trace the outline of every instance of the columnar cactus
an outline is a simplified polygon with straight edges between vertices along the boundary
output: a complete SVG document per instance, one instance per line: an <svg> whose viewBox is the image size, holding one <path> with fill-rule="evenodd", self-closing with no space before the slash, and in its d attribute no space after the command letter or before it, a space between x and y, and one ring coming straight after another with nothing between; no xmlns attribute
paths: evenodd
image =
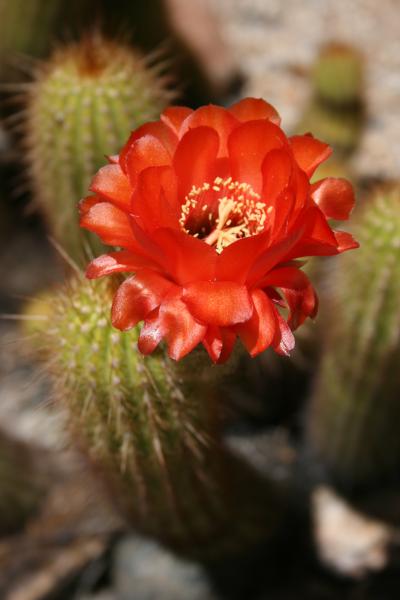
<svg viewBox="0 0 400 600"><path fill-rule="evenodd" d="M388 483L392 480L399 480L400 468L400 438L399 431L400 409L399 395L400 385L400 275L399 271L400 249L400 188L396 186L378 191L367 203L353 224L361 248L354 257L350 253L337 263L330 282L331 300L326 299L325 316L328 330L321 370L314 394L310 416L309 430L310 442L335 481L350 489L360 489L376 483Z"/></svg>
<svg viewBox="0 0 400 600"><path fill-rule="evenodd" d="M148 68L144 60L128 47L104 39L98 34L93 34L78 43L59 48L48 62L39 67L28 93L27 106L26 138L28 146L28 158L34 194L39 206L47 218L51 234L76 261L81 260L84 235L78 228L77 202L86 194L93 174L104 162L104 155L118 153L126 137L126 132L157 116L168 101L169 95L156 71Z"/></svg>
<svg viewBox="0 0 400 600"><path fill-rule="evenodd" d="M226 374L226 367L212 367L207 356L195 353L180 363L173 362L161 351L150 357L143 357L136 349L137 329L122 333L111 326L109 315L110 285L105 280L94 283L77 278L54 300L55 311L49 336L57 395L68 407L73 431L80 438L92 461L102 472L115 492L117 502L136 528L169 544L178 551L204 558L239 550L264 538L278 519L277 497L268 484L220 445L218 407L221 401L216 395L221 380Z"/></svg>
<svg viewBox="0 0 400 600"><path fill-rule="evenodd" d="M340 44L329 44L322 48L311 70L311 83L313 91L313 95L309 105L304 112L297 129L301 133L311 131L316 137L323 139L335 149L335 158L334 173L342 175L342 168L339 160L341 156L346 159L356 148L359 142L364 122L363 73L363 61L358 51L352 47ZM343 172L346 173L346 162Z"/></svg>
<svg viewBox="0 0 400 600"><path fill-rule="evenodd" d="M322 48L320 53L313 67L312 75L315 92L318 98L333 106L341 107L358 104L363 94L363 63L362 58L356 49L347 45L335 43L331 43Z"/></svg>

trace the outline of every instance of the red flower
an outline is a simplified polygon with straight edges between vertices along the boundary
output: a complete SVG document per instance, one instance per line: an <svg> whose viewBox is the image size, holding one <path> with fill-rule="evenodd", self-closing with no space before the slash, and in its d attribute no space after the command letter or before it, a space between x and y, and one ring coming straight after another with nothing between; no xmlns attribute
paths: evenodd
<svg viewBox="0 0 400 600"><path fill-rule="evenodd" d="M167 109L158 121L146 124L134 131L118 157L112 157L93 179L91 189L95 194L81 201L81 226L97 233L104 243L124 249L98 257L87 268L87 277L94 278L118 272L135 273L121 284L115 295L112 310L112 323L118 329L127 330L144 320L139 340L139 350L145 354L151 353L163 339L167 343L171 358L180 359L201 342L214 362L223 362L228 358L238 336L253 357L271 345L279 353L289 354L295 344L292 331L317 310L317 297L297 258L316 255L333 255L358 246L349 233L332 231L326 219L347 219L354 203L353 187L345 179L328 178L310 185L310 178L319 164L331 154L330 148L310 135L287 137L279 126L279 116L273 107L262 100L247 98L227 109L208 105L194 111L179 106Z"/></svg>

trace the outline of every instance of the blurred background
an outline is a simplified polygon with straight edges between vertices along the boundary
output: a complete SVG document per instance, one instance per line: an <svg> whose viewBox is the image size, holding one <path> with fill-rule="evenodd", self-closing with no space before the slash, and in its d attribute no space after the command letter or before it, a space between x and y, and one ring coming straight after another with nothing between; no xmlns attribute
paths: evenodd
<svg viewBox="0 0 400 600"><path fill-rule="evenodd" d="M397 599L400 595L400 268L400 16L398 0L285 0L129 0L0 0L0 333L0 597L9 600L116 600L252 598L276 600ZM120 515L79 452L80 443L71 442L62 403L55 402L43 339L43 326L49 327L46 298L65 278L70 256L80 265L74 250L75 204L85 195L92 175L104 162L104 155L118 152L131 130L157 115L169 102L194 107L210 102L227 105L245 96L263 97L279 110L286 133L312 132L336 150L317 178L343 175L355 184L359 206L349 227L362 244L352 257L305 265L322 300L319 319L298 332L295 356L283 360L267 352L258 360L244 361L236 379L227 388L226 444L261 476L269 479L284 494L284 514L270 515L276 526L273 534L256 547L215 561L199 561L172 553L156 541L138 536ZM88 45L96 47L98 78L84 79Z"/></svg>

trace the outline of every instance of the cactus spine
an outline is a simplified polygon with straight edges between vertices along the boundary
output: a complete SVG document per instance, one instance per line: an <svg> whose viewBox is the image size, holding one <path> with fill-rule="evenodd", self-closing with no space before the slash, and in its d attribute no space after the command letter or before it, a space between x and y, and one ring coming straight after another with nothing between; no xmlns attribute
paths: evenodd
<svg viewBox="0 0 400 600"><path fill-rule="evenodd" d="M361 247L354 255L348 254L338 262L331 281L331 305L327 297L324 313L328 320L326 346L310 412L309 433L310 442L335 481L350 489L362 489L377 483L389 483L400 478L400 438L399 431L400 409L399 395L400 383L400 278L399 271L400 249L400 188L396 186L378 191L366 204L358 218L353 220L355 233Z"/></svg>
<svg viewBox="0 0 400 600"><path fill-rule="evenodd" d="M266 537L277 521L279 500L268 484L220 445L219 438L218 400L214 394L225 368L212 367L208 359L195 353L180 363L173 363L161 349L157 355L144 357L136 350L137 330L122 333L112 328L109 317L110 285L107 281L89 282L79 279L69 282L68 287L56 300L52 329L49 333L57 395L68 406L73 430L80 438L92 462L99 467L114 490L117 501L137 529L162 540L180 552L202 558L214 557L226 552L235 552Z"/></svg>
<svg viewBox="0 0 400 600"><path fill-rule="evenodd" d="M164 82L132 49L104 39L98 34L93 34L80 42L58 49L50 60L39 68L28 93L27 106L26 138L28 146L28 158L34 194L39 205L46 217L52 234L70 255L79 262L82 257L82 241L85 235L78 227L77 203L87 192L92 175L105 163L105 156L117 153L125 140L128 132L146 121L156 118L167 102L169 95L163 87ZM91 245L98 243L89 235Z"/></svg>

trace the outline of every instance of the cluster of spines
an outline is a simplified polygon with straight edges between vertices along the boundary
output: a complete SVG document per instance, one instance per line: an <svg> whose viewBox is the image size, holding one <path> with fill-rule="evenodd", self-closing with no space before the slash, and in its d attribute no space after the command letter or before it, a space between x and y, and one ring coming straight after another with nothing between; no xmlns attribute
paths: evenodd
<svg viewBox="0 0 400 600"><path fill-rule="evenodd" d="M395 186L376 191L353 221L354 231L360 243L360 249L341 258L336 265L329 284L330 297L326 298L327 334L322 364L311 407L309 432L311 444L333 478L338 483L351 490L366 488L380 482L387 485L399 480L400 464L400 440L398 424L400 417L400 406L398 394L400 382L399 366L400 356L400 279L398 266L400 259L400 188Z"/></svg>

